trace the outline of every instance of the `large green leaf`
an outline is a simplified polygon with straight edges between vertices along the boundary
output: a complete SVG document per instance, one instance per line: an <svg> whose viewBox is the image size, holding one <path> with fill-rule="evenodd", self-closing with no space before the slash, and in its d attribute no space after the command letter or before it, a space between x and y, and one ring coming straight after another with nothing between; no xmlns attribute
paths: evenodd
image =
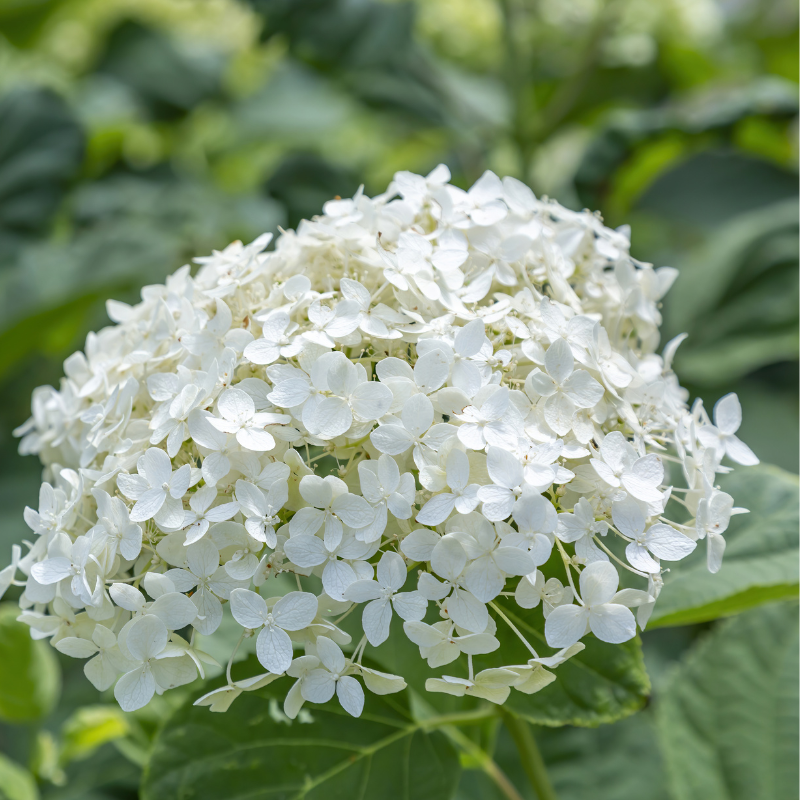
<svg viewBox="0 0 800 800"><path fill-rule="evenodd" d="M98 73L111 76L132 91L141 105L151 115L159 119L174 119L213 97L219 92L222 61L212 48L191 49L179 47L160 32L136 21L124 20L108 35L105 50L96 67Z"/></svg>
<svg viewBox="0 0 800 800"><path fill-rule="evenodd" d="M458 756L443 733L422 731L411 717L402 695L383 698L368 694L363 715L356 720L341 709L336 699L327 704L310 708L313 722L285 724L269 707L281 702L290 682L283 679L276 690L271 686L238 699L226 713L217 713L186 703L169 719L155 741L142 786L142 800L186 800L197 797L206 800L284 800L304 798L332 800L358 798L406 798L416 800L446 800L454 793L460 770Z"/></svg>
<svg viewBox="0 0 800 800"><path fill-rule="evenodd" d="M761 465L753 468L740 468L720 480L721 487L734 497L736 505L751 509L750 513L733 517L726 535L727 545L722 567L718 574L710 574L706 567L706 548L703 542L689 558L671 567L649 625L653 627L696 623L734 614L766 602L798 595L798 477L773 466Z"/></svg>
<svg viewBox="0 0 800 800"><path fill-rule="evenodd" d="M657 214L662 217L691 224L712 227L745 213L797 195L797 174L779 167L763 159L725 150L696 153L670 169L656 179L638 200L637 207Z"/></svg>
<svg viewBox="0 0 800 800"><path fill-rule="evenodd" d="M797 261L797 246L796 239L798 208L794 199L775 203L747 214L738 216L733 222L719 227L691 259L681 265L681 275L669 294L665 304L666 321L673 333L690 329L692 325L702 324L703 319L725 302L737 287L737 276L758 268L759 274L775 264L775 254L769 246L772 241L785 236L791 240L793 251L779 259L779 263L792 259ZM758 279L761 274L751 276Z"/></svg>
<svg viewBox="0 0 800 800"><path fill-rule="evenodd" d="M690 384L706 386L724 385L763 366L797 358L798 348L797 324L798 222L797 201L796 197L789 200L768 204L755 211L740 215L718 229L689 257L682 260L680 277L665 301L665 337L688 331L689 339L679 350L675 361L677 373Z"/></svg>
<svg viewBox="0 0 800 800"><path fill-rule="evenodd" d="M15 604L7 603L0 607L0 719L16 722L36 719L45 715L53 709L58 698L60 686L60 672L54 652L45 641L32 641L29 627L16 621L20 609Z"/></svg>
<svg viewBox="0 0 800 800"><path fill-rule="evenodd" d="M754 610L720 626L694 649L680 668L657 705L658 730L672 798L679 800L796 800L798 793L798 608L796 602Z"/></svg>
<svg viewBox="0 0 800 800"><path fill-rule="evenodd" d="M796 323L785 328L770 332L751 331L729 336L688 348L681 355L676 370L688 380L701 386L723 386L760 368L782 362L796 361L800 347ZM788 293L788 287L782 287L780 291Z"/></svg>
<svg viewBox="0 0 800 800"><path fill-rule="evenodd" d="M22 238L44 234L62 200L69 183L77 174L83 158L84 136L74 116L62 99L47 90L16 90L0 101L0 246L0 260L6 260Z"/></svg>
<svg viewBox="0 0 800 800"><path fill-rule="evenodd" d="M556 730L537 731L537 741L559 800L595 800L598 796L598 787L605 787L606 796L615 800L667 800L668 796L663 783L663 767L657 744L651 712L645 711L608 727L592 730L567 727ZM632 762L638 766L631 770Z"/></svg>

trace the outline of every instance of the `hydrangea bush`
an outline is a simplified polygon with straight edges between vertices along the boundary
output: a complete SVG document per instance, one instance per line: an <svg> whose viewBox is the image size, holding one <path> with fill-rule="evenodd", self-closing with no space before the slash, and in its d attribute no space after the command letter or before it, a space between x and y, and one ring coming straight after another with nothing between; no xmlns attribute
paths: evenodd
<svg viewBox="0 0 800 800"><path fill-rule="evenodd" d="M33 394L31 418L19 429L21 453L38 455L45 468L38 510L26 509L25 520L34 534L0 575L0 590L23 585L20 620L64 654L85 660L85 674L99 691L112 687L123 710L140 709L157 693L204 677L204 664L216 663L200 646L230 614L245 638L254 637L263 672L234 682L230 673L238 644L227 663L227 684L196 701L223 712L238 695L288 675L284 713L294 719L303 705L338 698L347 713L361 714L365 688L380 695L404 689L405 679L364 665L364 655L388 639L393 614L430 668L453 673L427 680L427 690L503 703L511 691L536 692L555 678L551 670L581 650L589 633L608 643L625 643L647 624L669 565L687 556L704 540L709 571L719 570L734 499L714 486L725 459L750 466L758 459L736 436L742 412L735 394L720 399L711 419L699 401L691 406L671 367L680 336L658 353L661 300L677 274L630 258L628 229L609 230L596 214L571 212L513 179L487 173L467 192L453 186L443 165L426 177L399 172L384 195L331 200L317 217L281 234L269 252L270 234L246 246L238 242L180 269L162 285L145 287L139 304L107 303L114 325L88 337L85 350L68 357L60 389L40 387ZM542 605L548 654L534 649L503 612L499 598L526 611ZM499 625L521 638L531 659L477 672L472 658L500 650ZM354 639L339 626L349 614L358 614L363 635Z"/></svg>

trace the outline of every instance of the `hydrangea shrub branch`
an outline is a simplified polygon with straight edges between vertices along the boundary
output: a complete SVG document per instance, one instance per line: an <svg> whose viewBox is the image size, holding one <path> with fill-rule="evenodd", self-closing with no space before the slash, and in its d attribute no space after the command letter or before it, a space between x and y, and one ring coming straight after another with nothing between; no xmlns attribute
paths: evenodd
<svg viewBox="0 0 800 800"><path fill-rule="evenodd" d="M715 475L758 460L736 434L742 414L735 394L721 398L710 417L699 401L691 406L671 367L680 336L659 353L659 304L677 273L631 259L627 229L609 230L594 213L576 213L535 195L519 181L487 173L467 192L452 186L443 165L426 177L399 172L384 195L331 200L320 215L279 236L271 252L269 234L245 246L238 242L178 270L161 285L144 287L140 304L107 303L113 325L87 338L86 347L66 360L61 388L40 387L33 394L31 418L18 429L21 453L38 455L45 468L38 509L24 512L33 536L0 574L0 590L22 585L20 621L63 653L84 660L86 677L100 690L111 688L125 711L144 707L155 694L202 678L212 660L195 639L213 635L227 615L242 629L226 667L227 683L196 702L222 712L241 694L282 678L286 685L284 712L294 719L305 703L323 703L336 696L347 713L361 715L365 689L382 695L404 689L405 679L367 666L363 658L388 639L393 615L432 670L427 690L503 703L512 691L534 693L551 682L559 665L582 649L585 636L622 644L645 626L660 592L663 570L703 546L711 573L720 567L735 499L715 487ZM529 661L475 672L472 658L499 650L499 625L521 640ZM533 647L502 610L499 597L527 612L542 606L548 652ZM263 672L234 681L230 669L241 642L252 636ZM339 625L351 613L361 622L355 641ZM275 588L282 573L293 573L296 591ZM681 521L665 516L669 499L680 511ZM546 573L552 556L561 576Z"/></svg>

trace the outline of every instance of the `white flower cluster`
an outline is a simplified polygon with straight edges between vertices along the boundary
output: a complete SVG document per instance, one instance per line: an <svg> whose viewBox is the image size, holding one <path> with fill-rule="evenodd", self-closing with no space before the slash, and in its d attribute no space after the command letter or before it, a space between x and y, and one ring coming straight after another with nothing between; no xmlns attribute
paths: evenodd
<svg viewBox="0 0 800 800"><path fill-rule="evenodd" d="M538 199L520 181L487 173L467 192L452 186L443 165L426 177L399 172L384 195L330 201L321 216L281 235L268 253L269 235L199 258L196 276L184 265L162 285L145 287L137 306L108 301L108 314L116 324L88 337L84 351L67 358L61 389L41 387L33 394L32 417L19 429L21 453L38 454L46 469L37 510L26 509L25 520L36 536L0 575L0 590L23 585L20 620L67 655L86 660L85 674L100 691L112 687L123 710L138 709L158 692L193 681L212 660L199 646L230 615L245 638L257 635L256 654L266 672L234 683L228 661L228 684L197 701L223 711L239 693L291 676L284 712L294 719L304 702L323 703L336 694L348 713L360 715L366 688L381 695L405 688L404 679L362 665L365 649L388 639L393 614L432 669L466 657L462 677L430 678L427 689L503 702L512 689L532 694L554 679L551 670L584 647L579 641L590 632L604 642L623 643L645 625L661 588L663 564L684 558L705 538L711 572L720 566L734 499L714 487L725 457L744 465L758 460L736 436L741 410L735 394L718 402L712 423L699 402L691 408L670 366L679 338L658 355L659 302L677 274L630 258L628 231L606 229L597 216ZM540 656L505 615L502 603L544 610L546 640L556 654ZM473 657L499 650L498 625L522 639L531 656L527 662L473 672ZM364 636L353 647L338 621L359 607ZM668 499L687 509L687 522L664 517ZM641 588L618 588L621 569Z"/></svg>

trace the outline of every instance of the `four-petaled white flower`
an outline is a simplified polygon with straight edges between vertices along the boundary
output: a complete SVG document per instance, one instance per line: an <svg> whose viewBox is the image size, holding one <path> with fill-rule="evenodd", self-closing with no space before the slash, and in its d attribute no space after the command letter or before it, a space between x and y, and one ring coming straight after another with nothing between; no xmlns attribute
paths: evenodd
<svg viewBox="0 0 800 800"><path fill-rule="evenodd" d="M239 504L235 502L222 503L216 506L212 506L218 495L215 487L207 485L196 491L189 500L190 511L186 512L181 526L186 530L186 538L184 544L187 546L201 539L209 529L210 524L230 520L239 510Z"/></svg>
<svg viewBox="0 0 800 800"><path fill-rule="evenodd" d="M357 532L357 537L371 542L379 539L387 526L387 509L398 519L409 519L412 515L412 509L416 496L416 489L413 475L407 472L401 475L395 459L383 454L377 461L361 462L358 466L362 495L375 508L375 516L369 527Z"/></svg>
<svg viewBox="0 0 800 800"><path fill-rule="evenodd" d="M490 602L501 592L507 576L529 574L535 567L534 560L526 549L515 546L498 536L494 526L477 512L451 519L448 527L449 535L456 537L466 553L469 563L463 574L463 584L480 602Z"/></svg>
<svg viewBox="0 0 800 800"><path fill-rule="evenodd" d="M446 693L455 696L467 696L480 698L496 704L504 703L510 692L510 688L519 678L518 674L512 670L500 668L490 668L476 674L473 679L459 678L445 675L440 678L429 678L426 682L426 691Z"/></svg>
<svg viewBox="0 0 800 800"><path fill-rule="evenodd" d="M78 537L73 544L65 534L55 534L48 547L47 558L32 565L31 576L42 585L58 584L63 581L68 582L61 590L71 592L74 598L79 598L85 603L91 605L94 586L90 586L88 572L94 562L91 561L93 542L86 536Z"/></svg>
<svg viewBox="0 0 800 800"><path fill-rule="evenodd" d="M656 523L646 528L646 517L639 504L631 497L612 503L612 518L617 529L631 540L626 548L626 557L633 567L646 573L660 572L660 564L651 556L670 561L677 561L689 555L696 547L696 542L665 523Z"/></svg>
<svg viewBox="0 0 800 800"><path fill-rule="evenodd" d="M556 528L557 520L555 509L546 498L538 494L524 494L514 507L513 518L517 525L517 531L507 526L498 526L498 531L506 546L522 548L529 552L535 566L540 566L548 561L553 545L553 532Z"/></svg>
<svg viewBox="0 0 800 800"><path fill-rule="evenodd" d="M466 552L456 537L452 535L446 535L436 544L431 555L431 569L444 580L441 582L428 572L423 572L419 577L418 592L429 601L446 601L443 605L449 617L460 627L472 632L479 633L484 631L489 623L489 616L485 604L477 599L464 585L464 570L468 560Z"/></svg>
<svg viewBox="0 0 800 800"><path fill-rule="evenodd" d="M467 447L474 450L483 450L487 444L506 448L515 446L519 434L509 420L510 404L508 387L486 387L493 389L492 393L483 397L479 406L469 405L456 417L464 423L456 429L459 440Z"/></svg>
<svg viewBox="0 0 800 800"><path fill-rule="evenodd" d="M284 506L288 500L288 484L283 481L275 481L270 487L266 494L258 487L244 480L237 480L236 485L236 499L245 519L245 527L248 533L255 539L266 544L271 548L275 548L277 541L275 530L275 525L279 523L278 513Z"/></svg>
<svg viewBox="0 0 800 800"><path fill-rule="evenodd" d="M385 552L377 565L377 580L361 580L353 582L344 592L345 599L358 603L367 603L363 610L362 621L363 629L368 641L374 646L381 645L388 637L393 608L404 621L418 621L423 618L427 607L427 600L417 592L399 592L408 578L405 563L401 556L392 552Z"/></svg>
<svg viewBox="0 0 800 800"><path fill-rule="evenodd" d="M725 455L737 463L747 466L757 465L759 460L748 446L735 435L741 425L742 417L741 406L736 393L730 393L719 400L714 407L714 425L705 425L698 428L697 436L703 447L712 448L718 452L720 458Z"/></svg>
<svg viewBox="0 0 800 800"><path fill-rule="evenodd" d="M114 583L110 588L109 592L116 605L129 612L135 618L140 616L149 615L158 617L169 630L174 631L185 627L193 622L197 615L197 608L189 597L177 591L175 586L168 577L158 574L159 580L145 580L146 588L153 600L149 602L141 591L130 584ZM147 578L153 578L151 573Z"/></svg>
<svg viewBox="0 0 800 800"><path fill-rule="evenodd" d="M417 515L416 521L425 525L437 525L445 521L454 509L460 513L468 513L475 509L479 502L478 492L480 487L476 484L468 484L470 468L468 458L464 452L454 448L447 457L444 482L451 491L438 493L428 500ZM443 488L441 479L435 483L429 482L426 488L433 489Z"/></svg>
<svg viewBox="0 0 800 800"><path fill-rule="evenodd" d="M186 548L186 568L169 569L166 574L173 582L179 593L194 590L190 598L197 610L197 617L192 623L198 633L209 635L217 629L222 619L222 609L220 598L228 600L231 590L242 586L242 582L231 578L220 562L218 549L212 542L204 538Z"/></svg>
<svg viewBox="0 0 800 800"><path fill-rule="evenodd" d="M364 498L348 492L346 483L333 476L327 476L323 479L315 475L309 475L302 478L299 485L300 494L309 505L297 511L290 522L289 529L292 537L316 534L324 525L324 542L326 547L330 549L337 547L342 540L345 525L352 529L361 529L371 524L375 515L374 510Z"/></svg>
<svg viewBox="0 0 800 800"><path fill-rule="evenodd" d="M231 612L238 623L247 629L256 630L261 628L256 644L256 654L261 664L272 673L279 674L285 672L292 662L292 643L287 631L299 631L308 627L315 618L318 608L318 601L315 595L305 592L291 592L278 599L271 608L259 594L243 588L236 588L230 594Z"/></svg>
<svg viewBox="0 0 800 800"><path fill-rule="evenodd" d="M364 695L362 687L355 678L348 674L349 666L339 646L326 636L318 636L316 642L316 650L321 666L308 672L304 677L301 684L301 696L309 702L324 703L331 699L335 692L343 708L354 717L360 716L364 703Z"/></svg>
<svg viewBox="0 0 800 800"><path fill-rule="evenodd" d="M555 534L560 541L574 544L575 554L587 564L597 561L608 561L608 555L598 547L594 539L595 535L605 536L609 525L603 521L596 521L594 510L586 498L581 498L574 506L572 513L562 513L558 515L558 522Z"/></svg>
<svg viewBox="0 0 800 800"><path fill-rule="evenodd" d="M124 502L119 497L111 497L107 492L96 488L91 491L97 503L97 513L98 523L88 532L87 536L102 536L111 544L112 554L118 551L123 558L131 561L137 558L141 550L142 542L142 527L130 520L130 515Z"/></svg>
<svg viewBox="0 0 800 800"><path fill-rule="evenodd" d="M574 360L571 348L565 339L558 338L547 350L545 356L545 372L537 370L531 373L526 383L526 389L529 385L537 394L544 398L544 414L546 422L555 433L565 436L573 427L573 417L578 409L591 408L603 397L604 389L586 370L574 370Z"/></svg>
<svg viewBox="0 0 800 800"><path fill-rule="evenodd" d="M308 390L308 399L303 410L303 421L310 432L324 440L333 439L348 432L353 425L377 420L389 410L392 400L391 391L381 383L369 380L362 364L353 364L343 353L336 351L319 358L318 364L327 370L316 377L311 373L318 392L313 394Z"/></svg>
<svg viewBox="0 0 800 800"><path fill-rule="evenodd" d="M191 467L186 463L173 472L170 459L166 452L157 448L149 448L137 461L138 474L132 475L121 473L117 476L117 485L124 496L136 501L130 513L130 519L134 522L141 522L154 518L157 524L170 528L177 528L182 524L184 513L182 499L191 484Z"/></svg>
<svg viewBox="0 0 800 800"><path fill-rule="evenodd" d="M663 494L659 489L664 477L663 462L657 454L652 453L640 458L631 445L619 431L613 431L604 438L599 448L599 458L592 458L591 463L597 474L610 486L624 489L639 500L648 503L661 501Z"/></svg>
<svg viewBox="0 0 800 800"><path fill-rule="evenodd" d="M480 655L496 651L501 646L499 641L491 632L473 633L465 630L461 631L452 621L446 620L429 625L423 622L411 620L404 623L404 630L409 639L420 648L420 654L428 663L431 668L437 668L453 662L463 653L469 655Z"/></svg>
<svg viewBox="0 0 800 800"><path fill-rule="evenodd" d="M290 358L298 355L302 348L302 343L292 339L292 335L298 328L297 323L292 322L288 314L283 311L276 311L263 318L256 314L256 320L262 324L262 338L254 341L247 345L244 350L244 357L252 363L260 365L271 364L279 358Z"/></svg>
<svg viewBox="0 0 800 800"><path fill-rule="evenodd" d="M135 711L148 703L157 689L164 690L191 682L196 677L196 668L189 657L159 657L165 650L168 639L168 630L157 617L147 615L133 620L125 638L125 645L131 660L135 666L118 680L114 688L115 697L124 711Z"/></svg>
<svg viewBox="0 0 800 800"><path fill-rule="evenodd" d="M498 521L507 519L511 515L517 501L523 494L524 477L523 468L518 458L512 453L498 447L490 446L487 451L487 470L493 483L488 485L482 486L478 489L478 499L483 503L482 512L489 521Z"/></svg>
<svg viewBox="0 0 800 800"><path fill-rule="evenodd" d="M400 455L413 447L413 457L418 470L435 462L437 451L450 439L456 435L456 427L447 423L433 424L434 410L430 400L425 394L413 394L403 405L400 424L392 422L380 426L371 432L370 438L375 447L382 453L394 456Z"/></svg>
<svg viewBox="0 0 800 800"><path fill-rule="evenodd" d="M634 637L636 633L636 621L630 609L619 602L615 602L619 578L616 570L610 562L598 561L587 566L580 574L580 604L562 605L554 609L547 618L545 625L545 636L548 644L552 647L564 648L574 644L590 630L600 640L612 643L621 643Z"/></svg>
<svg viewBox="0 0 800 800"><path fill-rule="evenodd" d="M553 577L546 580L542 572L538 569L522 577L515 591L515 600L520 607L527 609L536 608L541 601L544 617L546 620L554 608L571 603L573 599L573 593L570 586L564 586L558 578Z"/></svg>
<svg viewBox="0 0 800 800"><path fill-rule="evenodd" d="M269 425L285 424L291 420L286 415L264 412L256 412L253 399L241 389L229 388L220 397L217 403L217 408L222 418L210 416L206 420L215 428L224 433L235 435L237 442L246 449L261 452L271 451L275 446L275 439L265 428Z"/></svg>
<svg viewBox="0 0 800 800"><path fill-rule="evenodd" d="M322 570L322 582L326 593L335 600L343 600L343 593L347 587L361 577L372 578L372 567L365 561L377 548L377 543L368 543L357 540L353 532L346 532L336 545L330 545L315 535L306 533L291 536L284 544L285 553L292 562L303 568L324 566Z"/></svg>
<svg viewBox="0 0 800 800"><path fill-rule="evenodd" d="M117 636L108 628L98 623L92 633L91 640L77 637L67 637L59 639L55 644L56 649L68 656L75 658L89 659L84 666L84 673L91 683L100 691L104 691L112 686L119 675L135 668L135 664L123 656L117 644Z"/></svg>

